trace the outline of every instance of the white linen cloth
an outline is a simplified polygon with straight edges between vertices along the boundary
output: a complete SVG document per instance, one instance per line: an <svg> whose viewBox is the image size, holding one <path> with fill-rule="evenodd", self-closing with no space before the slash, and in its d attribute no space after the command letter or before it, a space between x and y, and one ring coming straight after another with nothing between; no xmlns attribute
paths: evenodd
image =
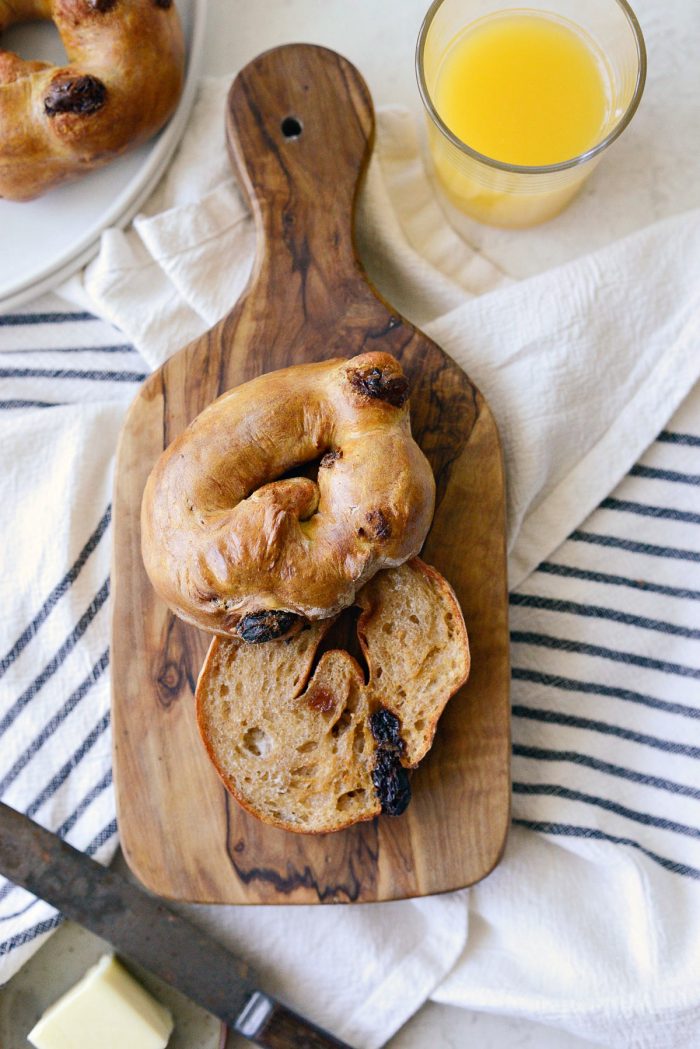
<svg viewBox="0 0 700 1049"><path fill-rule="evenodd" d="M614 1047L700 1046L700 990L693 970L700 922L697 761L700 756L699 564L700 403L693 386L700 374L700 212L681 215L551 272L515 284L449 229L426 179L411 118L400 110L380 113L378 143L362 200L359 244L368 269L389 300L443 346L473 377L493 407L503 437L508 476L508 550L513 609L514 828L504 862L491 878L471 891L415 902L348 908L193 908L196 918L248 956L275 990L354 1045L377 1047L431 994L438 1000L540 1018ZM254 244L252 225L224 159L222 81L205 81L186 136L167 177L131 230L106 232L99 257L63 293L83 308L57 317L55 302L0 324L0 341L8 414L1 417L6 457L0 491L19 516L3 525L4 579L13 582L0 614L7 694L0 715L7 717L1 757L5 799L105 859L115 842L109 773L106 678L109 477L116 433L132 383L218 319L236 300L249 274ZM0 901L0 978L7 979L56 920L49 909L12 889ZM58 367L63 352L83 354L80 368ZM64 395L75 406L40 408ZM121 333L88 318L93 312L115 324ZM102 723L101 746L85 743ZM45 727L61 725L62 742ZM30 381L32 398L17 389Z"/></svg>

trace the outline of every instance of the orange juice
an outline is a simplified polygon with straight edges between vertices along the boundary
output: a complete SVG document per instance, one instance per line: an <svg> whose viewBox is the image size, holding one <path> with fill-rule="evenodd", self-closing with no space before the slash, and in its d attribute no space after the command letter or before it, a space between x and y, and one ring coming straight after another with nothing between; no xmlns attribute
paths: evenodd
<svg viewBox="0 0 700 1049"><path fill-rule="evenodd" d="M537 13L519 10L506 12L477 22L458 36L444 55L435 85L434 100L438 112L449 129L466 145L492 159L514 165L535 166L556 164L578 156L596 144L604 131L609 107L604 60L596 52L595 45L571 24L561 19Z"/></svg>
<svg viewBox="0 0 700 1049"><path fill-rule="evenodd" d="M599 159L600 149L583 162L580 158L602 143L620 116L619 91L614 89L614 74L605 53L585 30L557 14L526 9L502 9L472 22L457 22L458 11L470 7L469 0L443 0L443 7L421 36L419 78L428 108L428 135L435 173L449 207L493 225L524 228L554 217L569 203Z"/></svg>

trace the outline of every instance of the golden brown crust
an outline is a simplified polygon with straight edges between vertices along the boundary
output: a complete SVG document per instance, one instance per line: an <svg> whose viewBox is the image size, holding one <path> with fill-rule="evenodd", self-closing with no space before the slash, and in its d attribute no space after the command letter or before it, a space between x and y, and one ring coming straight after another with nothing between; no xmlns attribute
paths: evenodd
<svg viewBox="0 0 700 1049"><path fill-rule="evenodd" d="M0 0L0 31L13 23L37 18L54 20L70 63L60 68L37 62L28 62L11 53L0 50L0 197L19 201L33 199L56 185L96 169L152 135L161 128L174 109L182 90L184 70L184 41L175 5L164 7L155 0L11 0Z"/></svg>
<svg viewBox="0 0 700 1049"><path fill-rule="evenodd" d="M382 568L398 565L419 553L433 517L435 490L432 470L410 433L407 384L398 362L387 353L370 353L351 359L296 366L264 375L223 395L200 414L160 457L147 482L142 507L142 552L147 572L157 592L180 617L208 631L247 640L266 640L265 636L246 637L245 628L258 617L291 616L275 636L285 636L302 621L324 619L351 605L357 590ZM283 476L296 467L321 458L317 479Z"/></svg>

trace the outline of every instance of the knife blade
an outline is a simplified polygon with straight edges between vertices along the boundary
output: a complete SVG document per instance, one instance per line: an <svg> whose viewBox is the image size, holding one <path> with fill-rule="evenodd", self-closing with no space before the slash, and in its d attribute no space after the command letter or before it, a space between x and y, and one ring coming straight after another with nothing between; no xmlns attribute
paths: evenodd
<svg viewBox="0 0 700 1049"><path fill-rule="evenodd" d="M104 867L19 812L0 802L0 874L56 907L64 915L112 944L124 957L144 967L225 1022L227 1026L263 1049L353 1049L260 989L252 968L194 925L115 872Z"/></svg>

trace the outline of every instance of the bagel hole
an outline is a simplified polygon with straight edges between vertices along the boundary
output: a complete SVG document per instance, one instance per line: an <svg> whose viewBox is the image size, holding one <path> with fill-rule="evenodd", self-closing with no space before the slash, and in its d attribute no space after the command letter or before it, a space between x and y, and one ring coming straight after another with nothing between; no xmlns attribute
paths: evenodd
<svg viewBox="0 0 700 1049"><path fill-rule="evenodd" d="M60 35L52 20L39 20L34 22L18 23L9 27L0 33L0 47L4 50L13 52L26 61L41 61L60 67L70 64Z"/></svg>
<svg viewBox="0 0 700 1049"><path fill-rule="evenodd" d="M283 134L286 139L293 140L299 138L303 130L303 126L299 119L290 115L283 119L280 126Z"/></svg>
<svg viewBox="0 0 700 1049"><path fill-rule="evenodd" d="M348 652L357 663L363 675L365 685L369 680L369 668L360 644L358 635L357 624L362 611L358 606L352 606L341 612L335 622L321 642L315 654L308 680L311 680L322 657L327 651L339 650Z"/></svg>
<svg viewBox="0 0 700 1049"><path fill-rule="evenodd" d="M296 478L305 478L311 480L316 484L318 483L318 476L322 461L326 454L326 450L311 460L295 464L291 466L284 472L267 483Z"/></svg>

